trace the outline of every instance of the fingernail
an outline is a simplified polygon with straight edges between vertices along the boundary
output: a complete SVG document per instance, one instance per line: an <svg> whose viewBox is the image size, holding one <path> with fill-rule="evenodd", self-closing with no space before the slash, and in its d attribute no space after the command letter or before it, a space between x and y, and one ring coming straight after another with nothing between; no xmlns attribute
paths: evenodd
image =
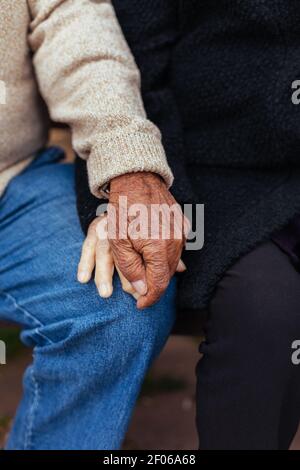
<svg viewBox="0 0 300 470"><path fill-rule="evenodd" d="M132 282L132 284L135 290L141 295L142 295L146 294L147 290L147 288L145 282L141 280L136 281Z"/></svg>
<svg viewBox="0 0 300 470"><path fill-rule="evenodd" d="M84 283L88 282L89 280L89 275L90 277L89 271L82 270L78 272L78 276L77 277L79 282Z"/></svg>
<svg viewBox="0 0 300 470"><path fill-rule="evenodd" d="M111 294L111 286L107 283L100 283L99 288L99 292L101 297L106 298L110 296Z"/></svg>

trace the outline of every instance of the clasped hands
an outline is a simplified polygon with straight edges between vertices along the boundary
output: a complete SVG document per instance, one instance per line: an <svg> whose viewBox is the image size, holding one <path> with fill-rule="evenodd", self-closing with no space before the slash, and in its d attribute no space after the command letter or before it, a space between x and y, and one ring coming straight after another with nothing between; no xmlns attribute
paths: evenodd
<svg viewBox="0 0 300 470"><path fill-rule="evenodd" d="M83 244L80 262L78 268L78 282L85 283L90 281L94 271L94 279L100 296L106 298L112 295L113 289L113 274L115 268L120 278L123 290L133 296L137 301L137 307L141 309L151 306L162 296L175 272L183 272L186 268L181 259L181 255L189 229L189 223L163 181L160 176L149 172L137 172L118 176L111 181L110 186L109 204L107 214L97 217L90 225L87 236Z"/></svg>

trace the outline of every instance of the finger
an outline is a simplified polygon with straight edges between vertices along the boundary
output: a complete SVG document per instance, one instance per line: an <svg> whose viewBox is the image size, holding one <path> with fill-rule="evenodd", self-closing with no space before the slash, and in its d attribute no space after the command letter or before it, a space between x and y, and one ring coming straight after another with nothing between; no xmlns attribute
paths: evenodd
<svg viewBox="0 0 300 470"><path fill-rule="evenodd" d="M184 217L184 234L185 240L187 239L192 226L191 227L191 223L189 219L185 216Z"/></svg>
<svg viewBox="0 0 300 470"><path fill-rule="evenodd" d="M177 272L183 272L187 270L187 268L183 261L180 259L177 266L176 271Z"/></svg>
<svg viewBox="0 0 300 470"><path fill-rule="evenodd" d="M95 283L97 287L100 296L104 298L110 297L113 291L113 277L114 267L113 256L110 247L108 239L97 242L96 249L96 258L95 279Z"/></svg>
<svg viewBox="0 0 300 470"><path fill-rule="evenodd" d="M147 291L146 275L143 260L140 254L136 252L132 245L130 241L126 239L127 240L111 240L110 243L112 249L115 262L118 268L123 275L132 285L135 291L137 291L140 295L144 295Z"/></svg>
<svg viewBox="0 0 300 470"><path fill-rule="evenodd" d="M139 299L141 295L139 293L135 292L136 293L132 294L136 301L137 300Z"/></svg>
<svg viewBox="0 0 300 470"><path fill-rule="evenodd" d="M143 257L146 269L146 277L148 290L146 294L141 296L138 300L137 305L138 308L143 308L151 306L158 301L165 291L169 283L170 277L168 262L166 252L162 248L161 243L150 243L143 249Z"/></svg>
<svg viewBox="0 0 300 470"><path fill-rule="evenodd" d="M95 259L97 239L95 224L91 224L86 238L83 244L82 249L80 261L78 266L78 270L77 277L78 281L82 283L87 283L91 278L95 265Z"/></svg>
<svg viewBox="0 0 300 470"><path fill-rule="evenodd" d="M127 293L133 296L136 300L139 298L140 294L137 293L132 285L125 277L120 270L116 263L115 262L115 267L119 275L120 281L121 281L122 289Z"/></svg>
<svg viewBox="0 0 300 470"><path fill-rule="evenodd" d="M136 299L134 300L138 300L141 295L136 291L131 283L127 280L119 269L115 261L115 267L119 275L122 286L122 288L125 292L130 294L131 295Z"/></svg>

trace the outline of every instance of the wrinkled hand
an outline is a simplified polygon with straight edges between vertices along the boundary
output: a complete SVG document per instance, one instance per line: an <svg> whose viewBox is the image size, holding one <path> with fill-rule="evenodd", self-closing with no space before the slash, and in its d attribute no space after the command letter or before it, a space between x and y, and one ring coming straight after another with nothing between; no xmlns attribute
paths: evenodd
<svg viewBox="0 0 300 470"><path fill-rule="evenodd" d="M89 282L95 268L95 283L100 296L104 298L111 297L113 290L113 279L114 267L115 267L112 253L107 234L107 215L99 216L90 224L87 236L83 244L82 249L81 258L78 267L78 272L77 277L79 282L84 283ZM118 271L120 278L123 290L131 295L136 299L138 299L139 295L134 289L130 282L126 279L120 271Z"/></svg>
<svg viewBox="0 0 300 470"><path fill-rule="evenodd" d="M145 308L158 301L166 289L175 271L182 271L186 269L180 258L189 228L189 222L183 215L179 206L167 188L163 180L157 174L146 172L137 172L119 176L113 179L110 184L110 191L108 217L108 235L115 262L118 269L140 295L137 304L138 308ZM137 211L125 212L127 225L120 227L120 215L124 214L124 209L120 203L120 196L126 196L127 210L135 204L141 205L147 209L147 214ZM154 226L150 213L158 214L158 204L163 209L161 217L154 220L159 221L158 228ZM141 235L137 236L137 227L142 227L148 226L147 234L143 230ZM174 209L174 217L167 216L170 206ZM161 235L169 230L169 237Z"/></svg>

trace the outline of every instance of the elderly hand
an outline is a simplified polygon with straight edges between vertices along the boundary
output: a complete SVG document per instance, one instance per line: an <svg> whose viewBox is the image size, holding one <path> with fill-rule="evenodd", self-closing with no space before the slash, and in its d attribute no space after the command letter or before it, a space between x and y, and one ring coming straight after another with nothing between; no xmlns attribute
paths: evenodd
<svg viewBox="0 0 300 470"><path fill-rule="evenodd" d="M137 172L119 176L113 179L110 184L110 191L108 215L108 235L115 262L121 274L130 282L134 289L140 296L137 303L138 308L145 308L158 301L168 286L170 279L176 271L182 271L186 269L180 258L189 228L189 222L183 215L181 209L167 188L161 177L153 173L145 172ZM125 196L128 212L126 213L120 202L120 196ZM147 227L147 233L142 229L141 235L137 235L137 225ZM120 216L125 213L126 226L120 226ZM139 218L131 208L135 206L139 214ZM170 208L174 209L174 216L170 216ZM155 217L152 219L150 214L152 210ZM169 230L169 236L162 235ZM160 209L163 209L161 214L157 219ZM158 226L154 227L154 219ZM146 208L146 213L142 208Z"/></svg>
<svg viewBox="0 0 300 470"><path fill-rule="evenodd" d="M113 278L114 268L116 267L118 273L121 281L122 289L133 296L137 301L141 295L125 277L122 273L117 265L116 265L108 238L107 229L107 215L103 215L98 217L90 224L87 236L83 244L81 256L79 264L77 277L79 282L86 283L90 281L94 270L95 270L95 283L99 293L102 298L106 298L111 296L113 291ZM177 267L177 271L185 271L185 266L181 260Z"/></svg>

